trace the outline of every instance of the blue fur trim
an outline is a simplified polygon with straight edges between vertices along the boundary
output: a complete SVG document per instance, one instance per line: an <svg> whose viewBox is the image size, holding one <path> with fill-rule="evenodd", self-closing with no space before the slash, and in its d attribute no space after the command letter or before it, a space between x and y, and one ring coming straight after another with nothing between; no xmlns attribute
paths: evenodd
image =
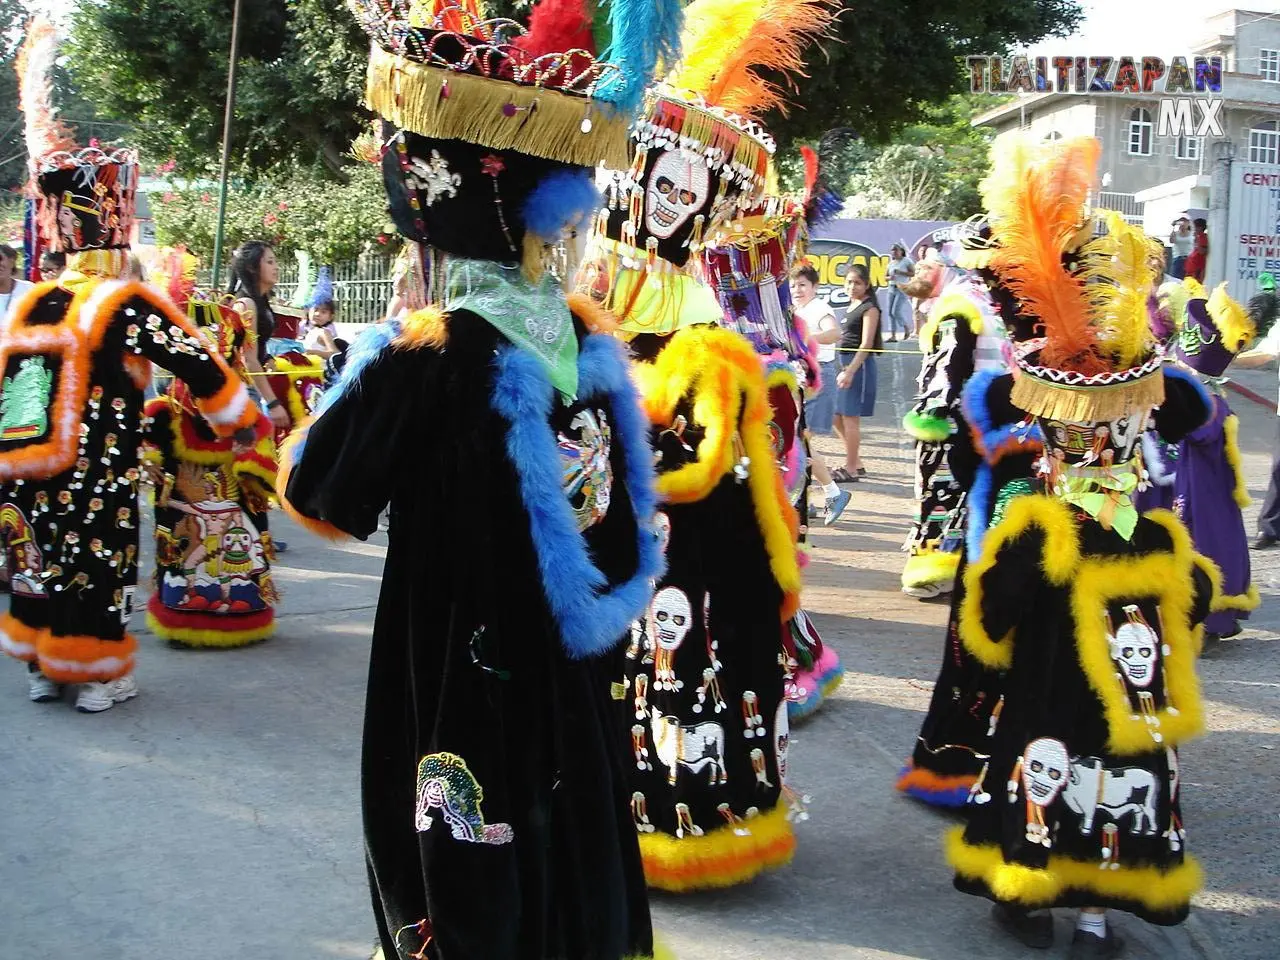
<svg viewBox="0 0 1280 960"><path fill-rule="evenodd" d="M1175 379L1183 381L1193 386L1211 416L1214 408L1213 400L1200 379L1196 374L1167 362L1163 367L1163 373L1166 379Z"/></svg>
<svg viewBox="0 0 1280 960"><path fill-rule="evenodd" d="M974 480L970 489L967 503L968 511L966 534L966 556L969 563L975 563L981 556L983 541L990 522L993 505L993 467L985 461L981 461L977 467Z"/></svg>
<svg viewBox="0 0 1280 960"><path fill-rule="evenodd" d="M950 809L958 809L966 806L970 792L970 787L957 787L946 790L930 790L917 786L898 788L904 794L932 806ZM904 767L900 772L900 776L908 772L911 767Z"/></svg>
<svg viewBox="0 0 1280 960"><path fill-rule="evenodd" d="M807 718L817 711L825 699L819 683L816 689L808 693L803 701L787 700L787 714L789 722L796 722Z"/></svg>
<svg viewBox="0 0 1280 960"><path fill-rule="evenodd" d="M601 204L601 197L594 184L592 171L584 169L570 168L555 171L541 178L525 200L521 209L526 229L547 243L558 241L565 227L575 223L588 224Z"/></svg>
<svg viewBox="0 0 1280 960"><path fill-rule="evenodd" d="M593 564L562 486L562 467L556 439L546 423L556 396L542 365L528 352L512 347L501 348L495 360L494 409L511 424L506 437L507 455L518 471L522 501L530 518L530 527L543 587L550 610L560 629L562 646L571 658L582 658L608 652L625 634L629 625L645 610L664 565L653 522L657 501L649 434L619 341L604 335L587 336L578 355L580 397L608 394L612 407L615 442L624 446L625 481L636 518L638 563L633 577L609 590L604 574Z"/></svg>
<svg viewBox="0 0 1280 960"><path fill-rule="evenodd" d="M358 335L354 343L348 348L347 359L339 379L323 393L313 413L313 419L318 419L344 395L359 388L359 381L364 371L394 340L400 331L400 325L396 320L370 325ZM292 462L296 465L301 459L306 443L305 435L293 448Z"/></svg>
<svg viewBox="0 0 1280 960"><path fill-rule="evenodd" d="M961 401L964 414L972 429L983 437L994 427L987 401L987 394L997 378L1003 374L995 370L981 370L974 373L964 385Z"/></svg>
<svg viewBox="0 0 1280 960"><path fill-rule="evenodd" d="M638 113L646 90L652 81L659 62L668 70L680 61L680 36L683 26L683 3L679 0L612 0L609 12L611 39L608 47L598 59L616 64L619 70L601 83L594 93L596 99L610 103L621 114L628 116Z"/></svg>

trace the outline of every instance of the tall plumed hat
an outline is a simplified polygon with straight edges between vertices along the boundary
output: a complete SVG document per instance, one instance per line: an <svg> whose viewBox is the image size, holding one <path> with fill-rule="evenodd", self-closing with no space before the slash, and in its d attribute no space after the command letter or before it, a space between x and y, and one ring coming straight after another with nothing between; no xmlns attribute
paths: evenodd
<svg viewBox="0 0 1280 960"><path fill-rule="evenodd" d="M326 266L320 266L314 286L306 305L310 310L323 305L332 307L335 303L335 293L330 268Z"/></svg>
<svg viewBox="0 0 1280 960"><path fill-rule="evenodd" d="M785 109L785 92L770 76L803 75L805 47L830 26L833 16L829 0L695 0L686 8L680 59L646 95L642 117L633 127L633 152L629 172L616 181L608 196L607 222L598 232L682 268L712 228L757 205L764 194L776 143L759 122L770 109Z"/></svg>
<svg viewBox="0 0 1280 960"><path fill-rule="evenodd" d="M1243 306L1227 295L1225 283L1219 284L1209 296L1202 285L1192 277L1181 282L1186 293L1185 313L1174 347L1174 354L1180 362L1208 378L1221 378L1237 353L1246 348L1256 335L1255 323Z"/></svg>
<svg viewBox="0 0 1280 960"><path fill-rule="evenodd" d="M660 56L672 60L681 17L678 0L615 0L609 9L612 43L601 57L592 52L592 18L585 0L545 0L533 10L527 29L511 20L487 19L476 0L348 0L372 40L366 95L369 106L381 117L380 155L392 218L405 238L453 255L487 260L528 262L534 248L557 240L566 223L589 218L599 200L587 171L600 163L626 166L627 130Z"/></svg>
<svg viewBox="0 0 1280 960"><path fill-rule="evenodd" d="M118 251L128 247L135 211L138 166L137 153L127 149L107 149L97 146L77 147L70 129L59 119L52 101L52 71L57 55L58 40L54 26L42 17L32 18L16 63L29 159L31 188L36 198L36 223L42 250L72 254L90 251ZM122 254L112 258L123 262Z"/></svg>
<svg viewBox="0 0 1280 960"><path fill-rule="evenodd" d="M1100 146L1096 139L1084 138L1044 143L1016 137L993 152L993 169L983 186L992 244L986 266L1015 299L1020 312L1033 320L1039 335L1020 344L1015 351L1017 370L1012 399L1017 406L1035 416L1074 423L1109 421L1158 406L1164 395L1161 359L1156 351L1147 309L1147 300L1158 276L1153 241L1113 212L1107 214L1104 232L1094 237L1095 218L1086 205L1093 184Z"/></svg>

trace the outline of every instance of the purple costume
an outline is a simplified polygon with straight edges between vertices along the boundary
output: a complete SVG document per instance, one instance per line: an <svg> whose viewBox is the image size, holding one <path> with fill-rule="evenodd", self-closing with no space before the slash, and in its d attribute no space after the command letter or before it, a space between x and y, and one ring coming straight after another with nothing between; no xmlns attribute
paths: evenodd
<svg viewBox="0 0 1280 960"><path fill-rule="evenodd" d="M1205 633L1225 637L1239 633L1239 624L1260 601L1252 586L1248 539L1240 509L1249 503L1243 479L1239 474L1240 455L1236 444L1237 420L1221 393L1222 376L1235 356L1254 336L1254 326L1242 309L1220 289L1207 299L1197 283L1188 302L1185 320L1175 344L1175 357L1196 372L1212 395L1213 407L1209 421L1180 441L1177 458L1173 509L1189 530L1196 551L1212 560L1220 568L1224 582L1205 623Z"/></svg>

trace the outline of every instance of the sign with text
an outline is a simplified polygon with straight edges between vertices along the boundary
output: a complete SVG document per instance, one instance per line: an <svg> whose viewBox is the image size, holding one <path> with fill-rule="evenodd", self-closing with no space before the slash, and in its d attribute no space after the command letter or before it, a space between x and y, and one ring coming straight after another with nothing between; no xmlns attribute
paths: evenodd
<svg viewBox="0 0 1280 960"><path fill-rule="evenodd" d="M1257 278L1260 273L1280 274L1280 173L1274 165L1236 163L1232 165L1228 215L1226 277L1230 294L1239 301L1244 302L1257 293ZM1215 237L1209 237L1211 246L1215 241Z"/></svg>

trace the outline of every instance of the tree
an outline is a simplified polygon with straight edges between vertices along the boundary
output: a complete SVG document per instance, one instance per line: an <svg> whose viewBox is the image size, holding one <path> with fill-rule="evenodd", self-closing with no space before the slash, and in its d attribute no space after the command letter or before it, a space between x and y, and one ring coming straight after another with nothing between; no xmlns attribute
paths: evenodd
<svg viewBox="0 0 1280 960"><path fill-rule="evenodd" d="M27 12L21 0L0 0L0 103L5 106L0 113L0 189L8 191L20 186L26 179L26 150L21 113L18 108L18 86L14 63L23 37L23 26L27 18Z"/></svg>
<svg viewBox="0 0 1280 960"><path fill-rule="evenodd" d="M70 50L75 78L106 116L135 123L136 145L154 159L173 159L179 172L197 173L211 170L220 154L233 0L98 0L80 4L73 15ZM285 164L322 168L339 180L347 179L344 155L363 122L360 108L368 41L345 5L324 0L248 0L242 3L238 91L232 136L237 171L248 176Z"/></svg>
<svg viewBox="0 0 1280 960"><path fill-rule="evenodd" d="M898 3L845 4L832 39L821 43L821 50L808 56L809 77L799 80L788 116L769 116L765 122L783 145L795 140L815 140L829 127L850 126L870 143L885 143L898 128L924 119L927 106L968 88L958 60L966 55L997 54L1009 48L1020 48L1048 36L1069 35L1083 16L1078 0L904 0Z"/></svg>

